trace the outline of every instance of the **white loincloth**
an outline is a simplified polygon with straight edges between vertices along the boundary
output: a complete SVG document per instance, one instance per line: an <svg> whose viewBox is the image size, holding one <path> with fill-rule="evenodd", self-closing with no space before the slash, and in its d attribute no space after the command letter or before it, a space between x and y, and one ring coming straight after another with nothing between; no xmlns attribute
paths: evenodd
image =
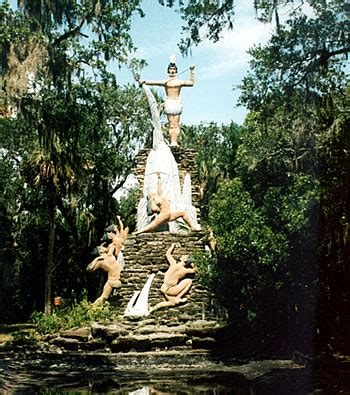
<svg viewBox="0 0 350 395"><path fill-rule="evenodd" d="M168 115L180 115L182 112L183 107L180 98L168 98L168 96L165 100L165 113Z"/></svg>

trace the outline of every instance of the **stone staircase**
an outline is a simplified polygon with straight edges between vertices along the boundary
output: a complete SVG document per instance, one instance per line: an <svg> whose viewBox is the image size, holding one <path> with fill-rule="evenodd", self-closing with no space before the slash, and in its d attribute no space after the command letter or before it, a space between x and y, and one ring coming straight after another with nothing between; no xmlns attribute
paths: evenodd
<svg viewBox="0 0 350 395"><path fill-rule="evenodd" d="M155 318L122 319L120 316L120 320L113 323L92 323L89 327L79 328L63 331L58 335L51 335L46 339L47 351L54 350L52 347L58 347L62 350L77 351L95 351L112 353L125 352L160 352L165 351L188 352L195 352L209 350L214 350L222 332L223 326L215 321L198 320L182 324L171 321L162 324Z"/></svg>

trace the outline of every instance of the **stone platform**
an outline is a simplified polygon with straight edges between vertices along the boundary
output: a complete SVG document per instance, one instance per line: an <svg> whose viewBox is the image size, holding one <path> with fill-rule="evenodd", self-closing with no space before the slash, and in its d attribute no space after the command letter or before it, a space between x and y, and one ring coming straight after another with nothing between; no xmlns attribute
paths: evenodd
<svg viewBox="0 0 350 395"><path fill-rule="evenodd" d="M152 318L126 319L121 317L117 322L105 324L94 322L88 327L74 329L62 331L58 334L47 336L44 340L48 343L48 348L52 350L52 345L59 348L56 350L82 351L87 352L89 351L108 352L112 354L122 352L157 352L166 351L189 352L207 351L214 350L223 327L215 321L206 321L202 320L189 322L185 324L180 324L171 321L166 324L161 324L157 318Z"/></svg>

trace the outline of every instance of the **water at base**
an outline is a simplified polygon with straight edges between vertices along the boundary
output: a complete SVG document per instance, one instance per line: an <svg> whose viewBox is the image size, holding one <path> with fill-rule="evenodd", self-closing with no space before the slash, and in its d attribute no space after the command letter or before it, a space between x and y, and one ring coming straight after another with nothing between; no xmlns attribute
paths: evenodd
<svg viewBox="0 0 350 395"><path fill-rule="evenodd" d="M258 379L249 381L239 374L231 372L218 372L202 371L187 369L183 370L165 369L144 370L140 369L131 370L130 367L125 370L120 366L94 366L89 366L65 363L51 363L49 367L44 361L34 361L9 366L0 361L0 394L68 394L72 395L105 394L152 395L192 394L211 395L231 394L244 395L291 394L295 395L310 394L308 382L308 376L305 371L294 371L276 372Z"/></svg>

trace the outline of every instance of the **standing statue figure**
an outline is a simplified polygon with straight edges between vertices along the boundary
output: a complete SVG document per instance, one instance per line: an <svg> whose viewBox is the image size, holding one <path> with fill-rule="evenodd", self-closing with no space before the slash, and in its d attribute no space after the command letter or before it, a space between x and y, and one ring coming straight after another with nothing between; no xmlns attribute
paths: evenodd
<svg viewBox="0 0 350 395"><path fill-rule="evenodd" d="M107 281L104 286L102 294L96 300L93 304L97 304L106 301L109 297L113 289L121 288L120 274L123 268L123 257L121 252L128 234L128 227L124 229L123 223L118 215L119 230L117 225L112 225L107 228L107 237L111 243L107 246L102 245L98 247L100 255L89 264L86 269L88 272L92 272L100 268L107 272L108 276Z"/></svg>
<svg viewBox="0 0 350 395"><path fill-rule="evenodd" d="M195 79L194 76L194 71L195 65L190 65L190 80L177 80L177 67L175 62L176 60L173 54L170 59L170 63L167 70L169 77L167 80L150 81L140 80L138 84L142 85L143 84L157 86L164 86L166 94L165 105L165 112L167 116L169 124L169 128L170 146L179 146L178 142L180 131L180 117L183 108L180 97L180 92L182 87L190 87L194 86Z"/></svg>
<svg viewBox="0 0 350 395"><path fill-rule="evenodd" d="M199 225L195 225L188 214L184 211L177 211L171 212L170 203L168 199L163 192L162 188L161 177L159 173L157 173L158 178L157 187L157 191L149 194L149 199L150 207L153 213L156 214L155 218L147 225L133 234L136 235L141 233L153 231L161 225L175 220L182 217L185 222L189 225L192 231L198 231L201 229Z"/></svg>
<svg viewBox="0 0 350 395"><path fill-rule="evenodd" d="M169 265L169 267L164 276L164 281L161 290L166 300L159 303L151 309L151 312L160 308L174 306L180 303L183 303L187 301L187 298L182 298L190 289L192 285L192 279L188 278L183 278L188 274L194 274L197 270L194 268L186 268L185 266L188 261L188 254L181 257L179 263L173 258L172 254L177 243L173 243L167 251L166 255Z"/></svg>

